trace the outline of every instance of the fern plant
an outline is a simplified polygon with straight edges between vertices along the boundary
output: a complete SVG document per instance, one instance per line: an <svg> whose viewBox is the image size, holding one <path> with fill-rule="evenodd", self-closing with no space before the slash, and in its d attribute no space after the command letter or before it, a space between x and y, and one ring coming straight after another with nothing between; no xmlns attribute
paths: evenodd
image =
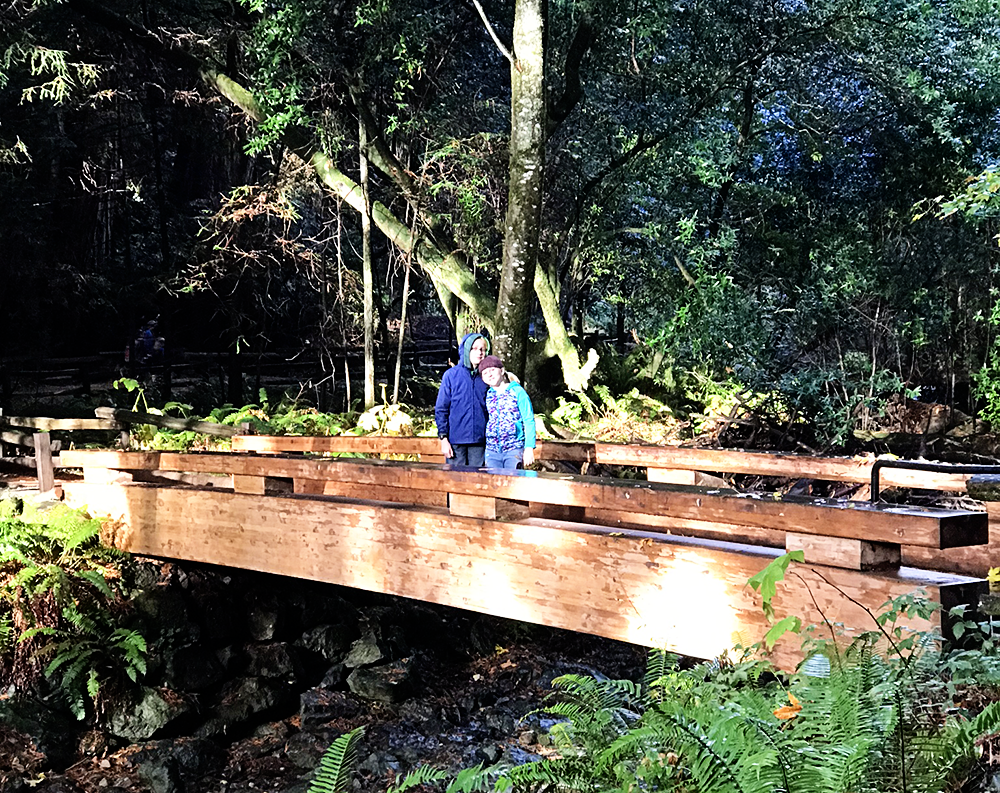
<svg viewBox="0 0 1000 793"><path fill-rule="evenodd" d="M88 714L88 702L98 711L105 696L137 681L146 669L147 646L144 637L121 623L125 601L122 579L127 572L128 555L102 545L99 540L100 522L61 505L43 514L31 513L0 519L0 670L27 685L37 681L42 674L50 680L73 714L82 719ZM44 668L35 661L46 661Z"/></svg>
<svg viewBox="0 0 1000 793"><path fill-rule="evenodd" d="M357 766L359 745L364 734L364 727L358 727L338 737L330 746L321 758L306 793L348 793Z"/></svg>

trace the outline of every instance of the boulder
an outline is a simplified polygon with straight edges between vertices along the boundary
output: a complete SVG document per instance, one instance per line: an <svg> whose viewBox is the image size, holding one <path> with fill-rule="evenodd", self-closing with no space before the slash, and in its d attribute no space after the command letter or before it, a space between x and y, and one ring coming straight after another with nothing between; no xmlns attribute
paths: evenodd
<svg viewBox="0 0 1000 793"><path fill-rule="evenodd" d="M107 727L111 734L132 742L148 740L177 719L192 710L190 704L182 697L169 689L161 689L145 687L141 690L138 701L117 706L107 718Z"/></svg>
<svg viewBox="0 0 1000 793"><path fill-rule="evenodd" d="M412 666L412 659L405 658L392 663L377 666L354 669L348 677L347 682L351 691L363 699L386 703L395 703L403 700L411 688Z"/></svg>
<svg viewBox="0 0 1000 793"><path fill-rule="evenodd" d="M358 715L361 709L358 703L344 692L332 691L318 687L303 692L300 697L300 717L302 730L310 730L337 719L344 718L352 718Z"/></svg>

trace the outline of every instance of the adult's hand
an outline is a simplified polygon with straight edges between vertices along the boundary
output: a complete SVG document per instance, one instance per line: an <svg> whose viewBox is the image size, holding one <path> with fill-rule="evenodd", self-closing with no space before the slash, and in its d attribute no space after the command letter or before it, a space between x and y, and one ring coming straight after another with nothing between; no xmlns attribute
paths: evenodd
<svg viewBox="0 0 1000 793"><path fill-rule="evenodd" d="M523 454L523 465L525 469L529 468L533 463L535 459L534 452L535 450L532 448L525 448Z"/></svg>
<svg viewBox="0 0 1000 793"><path fill-rule="evenodd" d="M454 454L450 443L447 438L441 438L441 452L446 459L454 458Z"/></svg>

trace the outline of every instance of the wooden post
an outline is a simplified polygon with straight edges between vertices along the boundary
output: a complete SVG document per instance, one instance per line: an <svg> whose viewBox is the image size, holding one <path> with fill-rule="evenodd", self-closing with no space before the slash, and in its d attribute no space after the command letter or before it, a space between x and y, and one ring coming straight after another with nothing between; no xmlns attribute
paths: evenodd
<svg viewBox="0 0 1000 793"><path fill-rule="evenodd" d="M901 548L899 544L815 535L808 535L790 532L786 534L786 551L802 550L805 554L805 563L826 565L861 571L896 569L900 566Z"/></svg>
<svg viewBox="0 0 1000 793"><path fill-rule="evenodd" d="M49 433L34 433L33 438L35 450L36 471L38 479L40 493L51 493L54 489L54 471L51 446Z"/></svg>
<svg viewBox="0 0 1000 793"><path fill-rule="evenodd" d="M449 510L452 515L497 520L519 520L529 517L529 511L528 502L489 497L450 493L449 498Z"/></svg>
<svg viewBox="0 0 1000 793"><path fill-rule="evenodd" d="M128 423L121 423L121 426L119 440L120 445L123 451L128 451L130 447L130 429L131 425Z"/></svg>

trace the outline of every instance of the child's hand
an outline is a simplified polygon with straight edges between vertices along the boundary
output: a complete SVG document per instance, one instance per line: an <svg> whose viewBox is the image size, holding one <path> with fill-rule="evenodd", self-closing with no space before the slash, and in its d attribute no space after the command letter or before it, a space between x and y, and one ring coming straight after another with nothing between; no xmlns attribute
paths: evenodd
<svg viewBox="0 0 1000 793"><path fill-rule="evenodd" d="M525 448L523 454L523 467L526 469L530 467L533 463L535 459L534 454L534 448Z"/></svg>

